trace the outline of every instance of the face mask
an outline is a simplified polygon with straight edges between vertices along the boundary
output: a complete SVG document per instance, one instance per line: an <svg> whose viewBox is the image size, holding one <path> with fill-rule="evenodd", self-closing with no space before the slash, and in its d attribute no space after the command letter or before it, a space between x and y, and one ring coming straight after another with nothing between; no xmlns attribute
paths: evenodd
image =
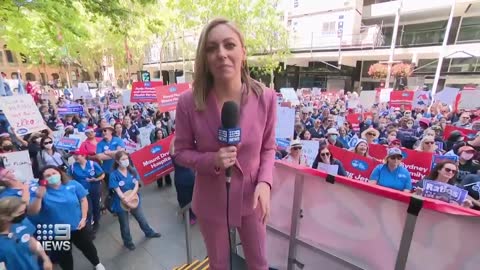
<svg viewBox="0 0 480 270"><path fill-rule="evenodd" d="M413 126L413 124L407 124L408 129L409 128L412 128Z"/></svg>
<svg viewBox="0 0 480 270"><path fill-rule="evenodd" d="M474 154L465 152L462 152L460 156L463 159L467 161L471 160L473 158Z"/></svg>
<svg viewBox="0 0 480 270"><path fill-rule="evenodd" d="M370 125L372 124L372 121L369 119L368 118L365 122L365 124Z"/></svg>
<svg viewBox="0 0 480 270"><path fill-rule="evenodd" d="M46 119L49 119L50 117L50 115L44 115L45 120Z"/></svg>
<svg viewBox="0 0 480 270"><path fill-rule="evenodd" d="M121 160L119 165L124 168L127 168L129 165L129 160Z"/></svg>
<svg viewBox="0 0 480 270"><path fill-rule="evenodd" d="M59 184L61 181L61 176L60 174L56 174L54 175L53 175L47 178L48 184L53 185Z"/></svg>
<svg viewBox="0 0 480 270"><path fill-rule="evenodd" d="M25 218L26 216L26 212L22 213L21 215L14 217L11 221L11 223L17 224L22 222Z"/></svg>
<svg viewBox="0 0 480 270"><path fill-rule="evenodd" d="M338 136L336 135L329 135L329 139L332 141L336 141Z"/></svg>
<svg viewBox="0 0 480 270"><path fill-rule="evenodd" d="M162 124L156 124L157 129L158 128L161 128L162 126Z"/></svg>
<svg viewBox="0 0 480 270"><path fill-rule="evenodd" d="M54 144L48 144L43 146L47 149L52 149L53 145Z"/></svg>

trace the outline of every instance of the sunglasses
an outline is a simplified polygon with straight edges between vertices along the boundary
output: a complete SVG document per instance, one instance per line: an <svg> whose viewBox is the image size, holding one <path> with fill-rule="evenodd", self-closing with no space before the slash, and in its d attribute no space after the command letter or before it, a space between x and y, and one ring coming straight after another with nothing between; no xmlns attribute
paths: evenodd
<svg viewBox="0 0 480 270"><path fill-rule="evenodd" d="M429 141L431 142L423 142L428 145L433 145L435 143L433 142Z"/></svg>
<svg viewBox="0 0 480 270"><path fill-rule="evenodd" d="M367 133L366 134L366 135L371 136L375 136L375 133L369 133L371 132Z"/></svg>
<svg viewBox="0 0 480 270"><path fill-rule="evenodd" d="M322 157L329 157L330 155L330 153L329 152L325 152L320 154Z"/></svg>
<svg viewBox="0 0 480 270"><path fill-rule="evenodd" d="M300 150L303 148L299 147L292 147L292 150Z"/></svg>
<svg viewBox="0 0 480 270"><path fill-rule="evenodd" d="M457 172L457 170L456 169L444 168L444 169L447 173L451 173L456 174Z"/></svg>
<svg viewBox="0 0 480 270"><path fill-rule="evenodd" d="M389 157L390 159L395 160L402 160L403 158L404 157L400 155L397 155Z"/></svg>
<svg viewBox="0 0 480 270"><path fill-rule="evenodd" d="M48 145L54 143L50 141L51 142L44 142L44 145Z"/></svg>

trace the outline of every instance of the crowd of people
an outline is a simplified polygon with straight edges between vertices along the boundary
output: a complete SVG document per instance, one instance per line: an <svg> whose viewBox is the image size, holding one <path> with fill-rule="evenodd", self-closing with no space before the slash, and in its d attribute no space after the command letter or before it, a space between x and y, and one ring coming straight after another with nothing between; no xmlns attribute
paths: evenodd
<svg viewBox="0 0 480 270"><path fill-rule="evenodd" d="M114 89L102 97L97 97L89 106L84 99L73 100L58 90L44 98L39 97L37 105L46 125L46 129L23 136L17 135L4 113L0 110L0 155L6 156L10 153L25 151L30 157L34 179L29 180L21 179L16 175L15 168L6 168L4 162L0 162L0 265L5 265L7 269L52 269L52 264L59 264L63 270L73 269L74 265L71 247L67 250L46 250L41 249L42 231L36 229L55 224L69 224L71 229L71 243L75 245L97 270L106 269L99 259L98 252L93 241L100 227L102 216L107 210L117 217L124 246L130 250L136 249L130 233L129 222L130 214L134 217L147 238L157 238L162 236L148 224L148 219L142 210L141 195L141 180L127 152L126 144L140 144L140 128L145 128L150 131L150 142L153 143L169 136L174 136L174 120L169 112L160 112L152 104L140 104L113 108L110 104L118 103L120 96ZM186 206L192 199L194 176L193 170L177 165L174 160L176 190L180 207ZM85 139L75 151L57 149L56 144L59 138L72 136L84 133ZM83 105L84 112L61 114L58 109L73 104ZM157 180L158 188L172 185L172 179L168 175ZM192 211L190 223L195 225L196 219ZM173 155L173 141L169 152Z"/></svg>
<svg viewBox="0 0 480 270"><path fill-rule="evenodd" d="M402 191L420 194L423 187L423 181L413 181L409 171L402 164L403 157L402 150L403 148L440 155L457 156L457 162L447 161L440 162L435 165L425 179L451 184L468 191L468 196L463 205L480 211L480 111L454 111L449 103L436 102L430 107L407 109L403 106L396 108L391 107L388 103L376 103L371 107L365 107L361 105L349 106L349 101L358 100L358 95L354 93L333 92L335 94L308 95L304 96L299 90L299 103L296 107L295 123L289 147L285 149L279 146L276 153L276 158L304 166L316 168L322 163L338 166L338 175L346 176L347 174L341 161L333 156L329 150L330 146L338 147L381 162L372 172L369 178L370 183ZM302 151L302 142L310 140L319 141L319 148L313 164L309 164L306 156ZM388 150L384 159L380 159L370 156L369 149L374 144L385 145ZM347 114L367 112L356 125L348 121ZM460 130L455 130L443 137L447 125L470 130L473 136L469 136ZM280 96L280 102L287 102ZM292 106L289 102L285 106Z"/></svg>

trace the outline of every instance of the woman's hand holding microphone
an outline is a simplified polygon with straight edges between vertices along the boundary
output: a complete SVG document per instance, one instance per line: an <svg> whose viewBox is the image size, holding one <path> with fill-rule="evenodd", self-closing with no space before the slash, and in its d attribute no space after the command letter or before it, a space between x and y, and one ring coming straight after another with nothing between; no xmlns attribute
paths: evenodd
<svg viewBox="0 0 480 270"><path fill-rule="evenodd" d="M234 165L236 161L237 153L237 147L235 146L229 146L227 147L223 147L219 149L215 156L215 167L219 169L225 169L230 167Z"/></svg>

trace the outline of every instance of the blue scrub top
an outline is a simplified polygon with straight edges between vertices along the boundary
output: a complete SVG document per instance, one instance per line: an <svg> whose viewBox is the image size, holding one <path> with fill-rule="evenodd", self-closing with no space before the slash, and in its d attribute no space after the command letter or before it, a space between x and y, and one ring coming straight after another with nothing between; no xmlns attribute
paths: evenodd
<svg viewBox="0 0 480 270"><path fill-rule="evenodd" d="M12 224L11 228L11 232L14 232L18 230L23 230L21 229L26 228L28 232L31 236L35 232L35 228L33 224L27 216L21 223L17 224ZM24 192L20 189L7 188L2 192L0 194L0 200L1 198L10 197L16 197L21 198ZM31 184L30 189L30 191L31 197L34 189L35 191L37 186L35 184Z"/></svg>
<svg viewBox="0 0 480 270"><path fill-rule="evenodd" d="M126 177L119 170L115 170L110 174L109 181L109 189L114 189L119 187L123 193L124 192L134 189L135 185L138 181L137 177L128 172ZM121 201L118 195L115 191L114 193L112 205L112 211L115 213L119 213L124 211L121 205ZM139 208L141 202L140 198L140 194L138 192L139 200Z"/></svg>
<svg viewBox="0 0 480 270"><path fill-rule="evenodd" d="M23 270L40 270L37 260L36 256L30 251L30 243L31 235L26 228L21 228L18 233L0 234L0 266L2 263L6 265L6 269Z"/></svg>
<svg viewBox="0 0 480 270"><path fill-rule="evenodd" d="M91 178L95 177L96 178L104 173L103 169L100 166L97 162L89 160L86 164L84 169L83 167L83 170L81 166L78 162L74 162L68 169L68 173L71 177L82 185L85 189L89 190L91 183L86 180L87 178ZM100 183L100 181L97 181L93 183Z"/></svg>
<svg viewBox="0 0 480 270"><path fill-rule="evenodd" d="M102 139L99 143L98 141L96 153L99 154L104 152L108 150L112 151L116 151L119 147L121 148L125 148L125 144L124 144L123 140L115 136L113 136L111 141L109 142L108 142L104 139ZM111 160L104 160L102 164L102 168L106 173L110 173L113 169L114 159L109 159Z"/></svg>
<svg viewBox="0 0 480 270"><path fill-rule="evenodd" d="M35 216L32 219L35 225L38 224L70 224L71 228L71 231L75 231L81 219L81 205L80 201L88 195L88 191L79 183L76 181L69 181L68 183L60 185L58 189L48 187L42 201L41 211ZM32 200L36 198L31 198Z"/></svg>
<svg viewBox="0 0 480 270"><path fill-rule="evenodd" d="M401 191L406 190L412 190L412 182L411 177L409 172L404 166L399 166L391 172L386 164L380 164L374 169L370 177L371 180L376 180L378 185L390 188Z"/></svg>

